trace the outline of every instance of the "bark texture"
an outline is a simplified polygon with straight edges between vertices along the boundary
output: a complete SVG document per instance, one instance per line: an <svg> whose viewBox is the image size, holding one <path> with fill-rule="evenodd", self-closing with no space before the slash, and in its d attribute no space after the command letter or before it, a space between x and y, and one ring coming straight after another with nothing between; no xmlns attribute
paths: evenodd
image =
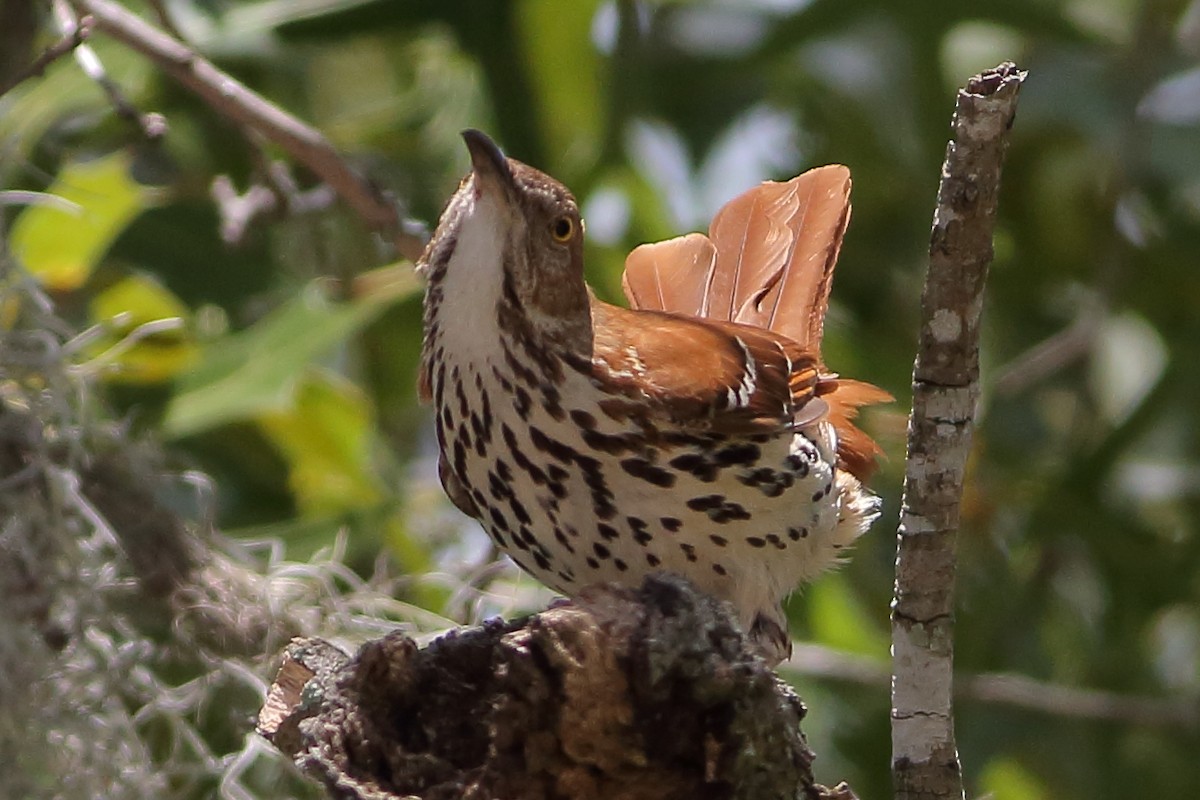
<svg viewBox="0 0 1200 800"><path fill-rule="evenodd" d="M984 286L993 253L992 242L1002 165L1020 86L1026 73L1008 62L972 78L958 94L953 129L942 172L930 243L930 263L922 298L922 322L913 377L913 407L909 425L905 483L898 540L896 583L892 617L893 649L892 717L894 794L898 799L963 798L961 770L955 743L952 712L953 608L956 539L963 482L979 391L979 335Z"/></svg>
<svg viewBox="0 0 1200 800"><path fill-rule="evenodd" d="M746 649L743 637L723 605L697 593L681 579L654 576L637 591L601 586L528 619L452 631L422 649L400 632L366 643L353 658L317 639L294 640L259 719L259 731L339 798L486 798L663 800L667 798L853 798L846 786L830 790L813 784L810 767L813 757L798 726L806 710L794 693Z"/></svg>

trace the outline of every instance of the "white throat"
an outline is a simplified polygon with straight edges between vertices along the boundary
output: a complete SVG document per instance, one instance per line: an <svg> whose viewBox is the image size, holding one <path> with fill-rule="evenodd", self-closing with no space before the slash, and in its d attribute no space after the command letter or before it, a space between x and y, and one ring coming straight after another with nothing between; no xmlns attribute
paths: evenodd
<svg viewBox="0 0 1200 800"><path fill-rule="evenodd" d="M508 224L502 209L486 194L476 197L467 193L456 245L447 266L442 285L442 299L438 313L448 323L441 327L447 339L447 351L471 360L484 358L497 350L500 335L496 307L503 288L503 252L507 242Z"/></svg>

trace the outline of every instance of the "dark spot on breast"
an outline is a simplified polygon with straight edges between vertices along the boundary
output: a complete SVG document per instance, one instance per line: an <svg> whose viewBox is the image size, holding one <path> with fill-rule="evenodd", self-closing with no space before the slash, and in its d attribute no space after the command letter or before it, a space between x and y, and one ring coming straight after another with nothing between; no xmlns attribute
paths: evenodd
<svg viewBox="0 0 1200 800"><path fill-rule="evenodd" d="M694 563L697 561L697 557L695 553L695 549L693 545L686 543L681 543L680 547L685 555L688 562Z"/></svg>
<svg viewBox="0 0 1200 800"><path fill-rule="evenodd" d="M550 570L551 562L548 557L539 551L535 551L533 554L534 559L538 567L543 570Z"/></svg>
<svg viewBox="0 0 1200 800"><path fill-rule="evenodd" d="M561 395L555 387L547 385L542 385L542 407L552 418L558 421L563 421L566 417L566 413L561 404Z"/></svg>
<svg viewBox="0 0 1200 800"><path fill-rule="evenodd" d="M611 526L605 523L597 523L597 531L600 536L607 541L611 541L619 538L619 532Z"/></svg>
<svg viewBox="0 0 1200 800"><path fill-rule="evenodd" d="M528 525L532 523L532 519L525 507L514 495L508 499L509 505L518 521L524 525Z"/></svg>
<svg viewBox="0 0 1200 800"><path fill-rule="evenodd" d="M730 521L737 520L749 520L753 516L740 504L728 502L720 508L711 510L707 513L711 520L719 524L724 524Z"/></svg>
<svg viewBox="0 0 1200 800"><path fill-rule="evenodd" d="M530 439L535 448L550 455L560 462L568 464L576 460L577 452L572 447L548 436L540 428L530 427Z"/></svg>
<svg viewBox="0 0 1200 800"><path fill-rule="evenodd" d="M514 394L514 408L521 419L527 421L529 416L532 405L532 399L528 391L520 386L516 386Z"/></svg>
<svg viewBox="0 0 1200 800"><path fill-rule="evenodd" d="M506 519L503 515L497 508L489 506L489 511L492 523L497 529L507 531L509 530L509 525Z"/></svg>
<svg viewBox="0 0 1200 800"><path fill-rule="evenodd" d="M669 462L671 466L681 471L687 472L703 482L711 482L717 479L718 473L716 465L703 455L695 453L687 453L676 457Z"/></svg>
<svg viewBox="0 0 1200 800"><path fill-rule="evenodd" d="M633 534L634 541L643 546L652 541L653 537L647 530L648 526L646 522L638 517L629 516L625 518Z"/></svg>
<svg viewBox="0 0 1200 800"><path fill-rule="evenodd" d="M585 562L589 568L595 570L599 568L599 563L593 556L587 556Z"/></svg>
<svg viewBox="0 0 1200 800"><path fill-rule="evenodd" d="M466 449L460 439L453 444L453 463L456 475L466 475Z"/></svg>
<svg viewBox="0 0 1200 800"><path fill-rule="evenodd" d="M647 551L646 556L646 560L647 564L651 567L658 567L661 563L661 559L653 553Z"/></svg>
<svg viewBox="0 0 1200 800"><path fill-rule="evenodd" d="M794 541L797 541L808 536L808 529L805 527L792 527L787 530L788 537Z"/></svg>
<svg viewBox="0 0 1200 800"><path fill-rule="evenodd" d="M622 572L627 571L628 567L625 561L619 558L614 558L613 561L614 565L618 570Z"/></svg>
<svg viewBox="0 0 1200 800"><path fill-rule="evenodd" d="M513 385L510 379L496 367L493 367L493 376L497 381L505 393L512 393L513 389Z"/></svg>
<svg viewBox="0 0 1200 800"><path fill-rule="evenodd" d="M611 556L611 552L608 547L598 542L593 542L593 551L598 558L603 559L607 559Z"/></svg>
<svg viewBox="0 0 1200 800"><path fill-rule="evenodd" d="M629 458L621 461L621 466L628 474L650 483L664 488L668 488L674 485L676 479L674 475L668 471L654 465L643 459L637 458Z"/></svg>
<svg viewBox="0 0 1200 800"><path fill-rule="evenodd" d="M513 475L511 469L504 460L498 458L495 462L496 471L501 480L510 484L513 480Z"/></svg>
<svg viewBox="0 0 1200 800"><path fill-rule="evenodd" d="M480 400L482 405L481 418L483 425L483 437L486 443L491 443L493 419L489 396L485 391L480 396Z"/></svg>
<svg viewBox="0 0 1200 800"><path fill-rule="evenodd" d="M554 537L568 552L573 554L575 552L574 548L570 543L566 535L562 529L556 527L554 531Z"/></svg>
<svg viewBox="0 0 1200 800"><path fill-rule="evenodd" d="M518 467L529 475L537 485L543 485L548 481L545 472L528 458L519 447L514 433L508 425L503 424L501 430L505 443Z"/></svg>
<svg viewBox="0 0 1200 800"><path fill-rule="evenodd" d="M766 542L763 538L757 537L747 537L745 541L753 547L758 548L762 548L766 546Z"/></svg>
<svg viewBox="0 0 1200 800"><path fill-rule="evenodd" d="M733 466L737 465L748 466L754 465L761 458L761 450L756 444L742 442L728 446L714 453L714 460L721 466Z"/></svg>
<svg viewBox="0 0 1200 800"><path fill-rule="evenodd" d="M728 540L721 536L713 534L709 537L712 542L716 545L720 547L724 547L728 544Z"/></svg>
<svg viewBox="0 0 1200 800"><path fill-rule="evenodd" d="M461 382L459 378L457 366L453 371L454 389L458 404L459 415L461 419L466 420L469 416L469 405Z"/></svg>
<svg viewBox="0 0 1200 800"><path fill-rule="evenodd" d="M749 512L738 503L726 500L724 496L715 494L693 498L687 501L687 506L692 510L705 512L712 521L721 524L734 520L746 520L751 518Z"/></svg>
<svg viewBox="0 0 1200 800"><path fill-rule="evenodd" d="M697 511L706 511L712 509L719 508L724 502L724 496L713 494L689 499L686 504L688 508Z"/></svg>
<svg viewBox="0 0 1200 800"><path fill-rule="evenodd" d="M712 567L713 571L717 574L723 576L728 574L726 569L722 565L718 563L714 563Z"/></svg>
<svg viewBox="0 0 1200 800"><path fill-rule="evenodd" d="M489 484L489 491L493 499L500 501L505 500L513 494L509 486L504 482L492 471L488 471L487 475Z"/></svg>
<svg viewBox="0 0 1200 800"><path fill-rule="evenodd" d="M660 523L664 529L670 532L678 532L682 526L682 522L680 519L672 517L660 517Z"/></svg>
<svg viewBox="0 0 1200 800"><path fill-rule="evenodd" d="M598 496L593 493L593 512L599 519L609 520L613 519L617 513L617 509L610 500L603 496Z"/></svg>
<svg viewBox="0 0 1200 800"><path fill-rule="evenodd" d="M777 534L768 534L765 539L779 550L786 549L786 543L782 541Z"/></svg>
<svg viewBox="0 0 1200 800"><path fill-rule="evenodd" d="M585 430L593 430L597 425L597 421L594 415L582 410L574 409L569 412L569 416L574 423Z"/></svg>
<svg viewBox="0 0 1200 800"><path fill-rule="evenodd" d="M607 435L594 430L584 430L581 435L585 444L592 449L614 455L618 455L628 452L632 452L640 448L642 442L639 437L632 435Z"/></svg>

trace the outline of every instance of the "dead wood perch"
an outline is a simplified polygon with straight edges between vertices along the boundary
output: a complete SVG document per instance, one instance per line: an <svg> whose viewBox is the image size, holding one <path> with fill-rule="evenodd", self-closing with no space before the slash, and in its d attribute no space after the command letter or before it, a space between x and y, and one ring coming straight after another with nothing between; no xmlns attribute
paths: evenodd
<svg viewBox="0 0 1200 800"><path fill-rule="evenodd" d="M259 731L338 798L382 800L414 796L430 800L469 798L608 800L687 798L818 798L852 800L853 794L844 785L831 790L812 783L811 753L798 726L806 710L792 690L746 650L743 636L723 604L698 594L680 578L652 577L639 590L599 587L523 621L495 622L450 632L422 649L400 632L366 644L352 658L320 639L293 640L259 719Z"/></svg>

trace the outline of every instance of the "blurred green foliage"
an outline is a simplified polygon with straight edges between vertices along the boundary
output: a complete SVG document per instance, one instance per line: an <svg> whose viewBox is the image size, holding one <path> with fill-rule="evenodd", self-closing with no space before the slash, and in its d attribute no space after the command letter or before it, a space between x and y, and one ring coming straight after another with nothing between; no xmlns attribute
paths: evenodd
<svg viewBox="0 0 1200 800"><path fill-rule="evenodd" d="M623 255L637 243L703 227L717 205L760 179L788 177L818 163L845 162L855 175L855 206L827 328L826 361L839 372L888 387L899 403L868 420L891 456L875 484L886 500L885 515L846 567L794 601L794 631L815 641L886 661L894 524L903 465L903 420L930 217L956 88L971 74L1009 58L1029 69L1003 182L996 255L985 309L985 390L961 531L957 667L964 672L1010 671L1061 684L1165 697L1200 706L1200 286L1200 2L1179 0L1020 0L988 5L932 0L908 5L868 0L761 0L691 3L605 1L178 0L166 4L191 43L256 90L322 129L363 171L402 200L409 215L432 223L468 163L457 132L468 125L491 132L510 154L559 176L581 200L589 221L588 277L603 296L616 295ZM388 262L382 245L341 208L259 220L240 243L224 244L208 186L222 173L242 187L261 178L262 157L237 128L114 42L96 38L98 55L137 107L166 114L171 131L160 143L142 142L68 58L0 99L0 180L5 188L47 191L71 203L3 207L9 247L54 295L65 318L92 331L78 358L137 432L172 439L181 466L198 465L216 477L219 521L231 534L281 536L300 558L349 529L351 563L366 572L382 549L414 576L409 599L465 619L471 615L441 575L481 565L460 541L473 535L438 499L430 468L428 418L416 405L414 378L420 335L419 286L402 276L385 291L352 298L352 279ZM1126 797L1193 798L1200 789L1200 731L1128 722L1099 723L966 701L957 710L968 790L1005 800ZM888 796L888 702L882 689L801 680L822 780L848 779L863 798Z"/></svg>

